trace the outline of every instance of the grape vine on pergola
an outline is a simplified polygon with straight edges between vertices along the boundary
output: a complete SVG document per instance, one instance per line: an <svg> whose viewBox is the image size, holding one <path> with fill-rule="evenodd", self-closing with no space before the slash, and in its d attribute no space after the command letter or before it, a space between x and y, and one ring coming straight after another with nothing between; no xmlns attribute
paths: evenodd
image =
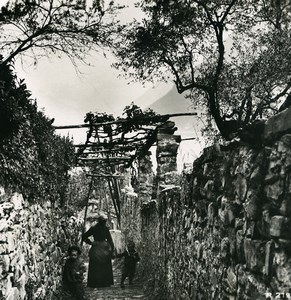
<svg viewBox="0 0 291 300"><path fill-rule="evenodd" d="M85 124L78 125L56 126L55 129L88 128L86 140L84 144L75 145L76 149L76 160L77 166L85 167L91 171L87 175L92 177L88 197L89 198L94 178L100 178L107 181L118 223L120 224L120 185L121 171L126 168L132 167L134 161L143 157L148 154L150 148L156 143L158 130L163 127L168 127L168 130L173 133L176 129L174 123L169 121L170 117L195 115L195 113L179 113L175 114L159 115L155 113L150 109L143 111L137 106L132 103L130 106L125 107L124 112L125 117L119 117L115 118L111 115L104 113L87 113L85 120Z"/></svg>

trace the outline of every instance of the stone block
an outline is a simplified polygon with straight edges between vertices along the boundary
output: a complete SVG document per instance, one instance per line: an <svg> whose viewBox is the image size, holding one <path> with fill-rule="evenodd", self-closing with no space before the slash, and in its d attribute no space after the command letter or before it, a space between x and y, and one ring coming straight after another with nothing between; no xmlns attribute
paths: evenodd
<svg viewBox="0 0 291 300"><path fill-rule="evenodd" d="M207 215L208 215L207 219L208 221L208 225L213 226L214 224L215 214L216 216L214 205L215 204L211 203L208 206L208 210Z"/></svg>
<svg viewBox="0 0 291 300"><path fill-rule="evenodd" d="M1 235L3 235L3 232L5 232L9 230L9 223L6 219L2 219L1 221L0 219L0 232L2 233ZM2 238L2 236L0 238L1 240Z"/></svg>
<svg viewBox="0 0 291 300"><path fill-rule="evenodd" d="M244 252L244 239L243 232L242 230L238 230L236 233L236 255L239 262L243 262L245 261Z"/></svg>
<svg viewBox="0 0 291 300"><path fill-rule="evenodd" d="M19 296L19 292L17 288L16 287L12 287L8 292L7 297L6 295L6 300L13 300L20 299Z"/></svg>
<svg viewBox="0 0 291 300"><path fill-rule="evenodd" d="M10 232L8 232L7 235L7 248L9 253L15 250L16 246L17 246L16 244L16 240L15 235Z"/></svg>
<svg viewBox="0 0 291 300"><path fill-rule="evenodd" d="M23 205L23 198L22 194L16 193L14 193L11 198L10 200L12 204L13 202L14 208L15 210L19 210L22 209Z"/></svg>
<svg viewBox="0 0 291 300"><path fill-rule="evenodd" d="M201 259L202 257L202 248L201 244L197 239L194 243L194 255L197 259Z"/></svg>
<svg viewBox="0 0 291 300"><path fill-rule="evenodd" d="M262 216L260 220L256 223L258 234L264 239L270 239L270 226L271 218L268 210L264 210L262 213Z"/></svg>
<svg viewBox="0 0 291 300"><path fill-rule="evenodd" d="M263 175L262 170L260 166L259 166L255 168L252 173L249 179L249 187L253 187L256 188L262 184L263 179Z"/></svg>
<svg viewBox="0 0 291 300"><path fill-rule="evenodd" d="M235 191L238 197L239 202L243 202L244 199L247 191L247 182L246 178L242 175L241 174L237 174L237 177L235 181Z"/></svg>
<svg viewBox="0 0 291 300"><path fill-rule="evenodd" d="M13 293L12 288L13 290L12 284L12 280L13 274L9 273L5 278L6 279L2 280L3 288L2 290L4 295L6 296L5 300L7 300L7 299L9 295L13 295ZM10 298L10 300L15 300L14 298ZM17 297L16 299L18 299Z"/></svg>
<svg viewBox="0 0 291 300"><path fill-rule="evenodd" d="M7 243L3 244L0 244L0 255L8 254L8 248Z"/></svg>
<svg viewBox="0 0 291 300"><path fill-rule="evenodd" d="M284 199L281 204L279 211L281 215L286 216L291 216L291 199Z"/></svg>
<svg viewBox="0 0 291 300"><path fill-rule="evenodd" d="M274 245L273 241L268 241L266 244L265 264L264 266L263 273L268 277L272 275L273 255L274 257Z"/></svg>
<svg viewBox="0 0 291 300"><path fill-rule="evenodd" d="M250 238L254 238L256 234L256 222L254 221L248 221L250 222L245 222L244 227L244 232L245 236Z"/></svg>
<svg viewBox="0 0 291 300"><path fill-rule="evenodd" d="M230 252L230 242L228 238L226 237L225 237L221 240L220 249L220 256L225 259L229 256Z"/></svg>
<svg viewBox="0 0 291 300"><path fill-rule="evenodd" d="M281 285L288 287L290 287L291 285L291 264L285 252L283 251L277 251L274 255L274 265L276 276Z"/></svg>
<svg viewBox="0 0 291 300"><path fill-rule="evenodd" d="M269 201L278 201L278 200L281 196L283 193L283 181L279 180L275 182L275 183L265 186L264 191L266 196Z"/></svg>
<svg viewBox="0 0 291 300"><path fill-rule="evenodd" d="M265 262L266 242L264 242L260 240L253 240L245 237L244 242L244 252L246 263L247 268L251 271L256 272L263 272L263 268L265 264Z"/></svg>
<svg viewBox="0 0 291 300"><path fill-rule="evenodd" d="M228 289L228 293L232 294L236 294L237 286L237 282L238 280L235 271L232 267L230 267L227 269L226 276L226 281Z"/></svg>
<svg viewBox="0 0 291 300"><path fill-rule="evenodd" d="M236 218L235 221L235 228L238 229L242 229L244 225L244 219L238 218Z"/></svg>
<svg viewBox="0 0 291 300"><path fill-rule="evenodd" d="M247 202L246 202L244 206L245 206L246 217L251 220L258 220L258 219L260 216L260 210L259 203L260 199L255 195L252 195Z"/></svg>
<svg viewBox="0 0 291 300"><path fill-rule="evenodd" d="M14 208L13 204L9 202L5 202L0 204L0 215L3 217L1 218L5 217L8 218L13 210Z"/></svg>
<svg viewBox="0 0 291 300"><path fill-rule="evenodd" d="M264 135L264 139L271 139L278 135L288 131L289 130L291 130L291 110L290 108L286 110L285 110L270 118L265 124Z"/></svg>
<svg viewBox="0 0 291 300"><path fill-rule="evenodd" d="M285 221L285 217L281 216L274 216L271 218L270 229L270 235L274 237L281 237L283 233L284 225Z"/></svg>
<svg viewBox="0 0 291 300"><path fill-rule="evenodd" d="M288 153L290 152L291 144L291 134L285 134L285 135L281 137L278 143L278 149L277 147L278 152L283 152L283 153L287 152Z"/></svg>
<svg viewBox="0 0 291 300"><path fill-rule="evenodd" d="M270 173L266 175L264 180L264 184L267 185L271 185L276 182L279 181L280 177L278 174L272 174Z"/></svg>

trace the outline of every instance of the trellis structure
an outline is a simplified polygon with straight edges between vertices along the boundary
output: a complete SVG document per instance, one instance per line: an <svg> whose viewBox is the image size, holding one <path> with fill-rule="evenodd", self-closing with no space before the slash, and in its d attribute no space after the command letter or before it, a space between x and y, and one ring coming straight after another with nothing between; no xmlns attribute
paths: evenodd
<svg viewBox="0 0 291 300"><path fill-rule="evenodd" d="M86 140L84 144L76 145L76 160L77 166L87 167L91 172L87 175L92 177L92 182L96 177L107 182L119 225L120 223L120 185L121 171L132 166L135 160L146 155L151 147L156 143L158 130L164 126L168 126L170 131L174 132L176 130L174 123L169 121L170 117L195 115L195 113L182 113L162 115L155 114L151 109L144 112L137 106L133 104L131 106L127 106L124 111L125 117L115 119L112 115L87 113L85 120L85 124L77 125L59 126L55 126L56 129L88 128Z"/></svg>

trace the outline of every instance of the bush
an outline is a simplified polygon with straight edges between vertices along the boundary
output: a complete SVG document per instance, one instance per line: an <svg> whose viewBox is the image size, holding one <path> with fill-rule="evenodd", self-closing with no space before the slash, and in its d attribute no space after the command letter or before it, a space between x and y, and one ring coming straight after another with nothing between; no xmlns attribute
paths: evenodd
<svg viewBox="0 0 291 300"><path fill-rule="evenodd" d="M43 199L54 201L58 201L62 204L65 200L68 181L68 170L73 166L74 158L74 148L72 143L69 139L56 135L52 125L53 121L45 116L43 112L38 111L36 101L31 98L31 94L23 80L18 80L10 65L1 65L0 76L0 181L0 185L21 192L26 199L33 201Z"/></svg>

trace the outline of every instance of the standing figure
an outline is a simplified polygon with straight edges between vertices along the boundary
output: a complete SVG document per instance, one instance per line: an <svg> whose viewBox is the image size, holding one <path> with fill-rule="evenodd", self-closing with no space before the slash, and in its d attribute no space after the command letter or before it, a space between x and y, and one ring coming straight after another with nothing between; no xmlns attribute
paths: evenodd
<svg viewBox="0 0 291 300"><path fill-rule="evenodd" d="M106 287L110 286L114 283L113 280L112 262L111 260L114 249L114 245L109 229L106 225L107 217L105 214L101 213L98 218L97 224L91 227L88 231L84 233L82 237L83 241L92 246L89 251L89 260L88 279L87 286L93 288L102 287ZM90 241L89 237L93 236L94 241Z"/></svg>
<svg viewBox="0 0 291 300"><path fill-rule="evenodd" d="M133 241L130 241L128 244L127 249L122 253L116 256L117 257L124 257L124 263L122 271L121 284L120 283L121 288L124 288L124 282L127 277L129 278L129 283L131 286L135 274L137 262L139 262L140 258L138 253L135 249L135 245Z"/></svg>
<svg viewBox="0 0 291 300"><path fill-rule="evenodd" d="M80 248L76 246L72 246L68 248L68 258L64 266L62 277L64 296L65 299L69 299L84 300L84 289L83 284L84 274L86 270L84 263L80 260L79 255L80 257L81 252Z"/></svg>

